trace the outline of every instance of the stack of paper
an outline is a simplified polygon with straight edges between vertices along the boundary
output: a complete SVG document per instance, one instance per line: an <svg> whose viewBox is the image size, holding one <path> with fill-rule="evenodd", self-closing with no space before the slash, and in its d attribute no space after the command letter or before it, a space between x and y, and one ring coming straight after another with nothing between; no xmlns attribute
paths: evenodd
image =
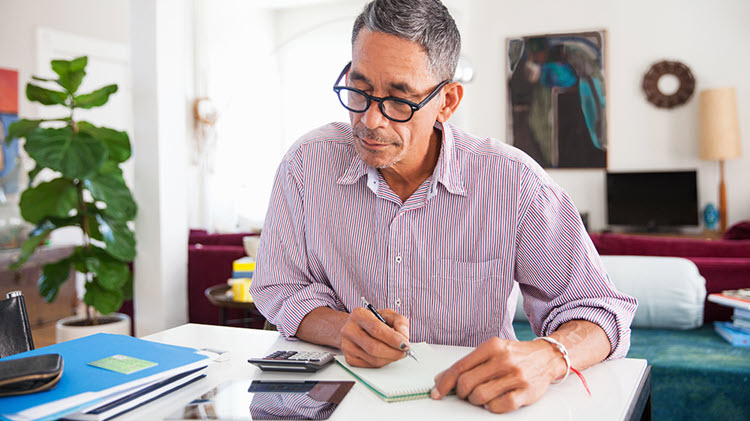
<svg viewBox="0 0 750 421"><path fill-rule="evenodd" d="M56 353L62 355L64 363L62 378L56 387L48 391L25 395L0 398L0 418L12 421L55 419L76 414L79 419L107 419L93 412L100 408L104 412L119 407L113 416L157 397L161 394L196 380L210 361L208 357L199 353L194 349L157 343L122 335L100 333L95 335L57 344L4 358L12 359L30 356ZM117 402L114 406L104 407Z"/></svg>

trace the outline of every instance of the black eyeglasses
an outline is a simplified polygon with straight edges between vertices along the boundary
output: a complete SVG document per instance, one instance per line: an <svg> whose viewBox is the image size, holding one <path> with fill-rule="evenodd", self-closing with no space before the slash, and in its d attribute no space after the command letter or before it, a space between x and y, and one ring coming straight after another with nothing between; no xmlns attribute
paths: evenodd
<svg viewBox="0 0 750 421"><path fill-rule="evenodd" d="M338 84L351 67L351 61L345 67L334 84L333 89L337 94L342 105L350 111L357 113L363 113L369 109L372 101L378 102L381 113L389 120L402 123L410 120L415 112L424 107L430 100L434 98L443 86L450 82L450 80L446 80L442 82L423 100L419 103L415 103L398 97L376 97L368 94L358 89L346 86L339 86Z"/></svg>

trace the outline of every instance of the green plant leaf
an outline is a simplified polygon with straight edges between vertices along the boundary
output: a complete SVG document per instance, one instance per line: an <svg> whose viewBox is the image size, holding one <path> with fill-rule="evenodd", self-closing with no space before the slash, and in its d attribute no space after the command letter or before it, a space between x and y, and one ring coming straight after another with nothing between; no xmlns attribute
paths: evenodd
<svg viewBox="0 0 750 421"><path fill-rule="evenodd" d="M98 220L95 215L96 212L100 212L97 209L94 213L90 207L89 212L90 216L88 220L90 230L89 234L91 238L104 242L104 239L102 235Z"/></svg>
<svg viewBox="0 0 750 421"><path fill-rule="evenodd" d="M105 214L96 213L95 216L99 226L100 233L106 246L106 252L111 256L124 262L131 262L135 257L135 239L133 231L129 228L125 222L116 220Z"/></svg>
<svg viewBox="0 0 750 421"><path fill-rule="evenodd" d="M57 80L56 79L44 78L33 75L32 76L32 80L42 81L47 82L57 82Z"/></svg>
<svg viewBox="0 0 750 421"><path fill-rule="evenodd" d="M25 149L29 156L35 160L38 166L47 167L53 170L61 172L63 176L73 179L81 179L94 175L106 160L108 151L102 142L85 133L74 133L71 127L65 127L60 129L41 129L32 131L28 134Z"/></svg>
<svg viewBox="0 0 750 421"><path fill-rule="evenodd" d="M90 191L94 199L106 203L106 208L103 212L115 219L122 221L129 221L135 218L137 207L132 195L122 176L116 173L101 173L84 182L84 186ZM106 163L103 168L107 167Z"/></svg>
<svg viewBox="0 0 750 421"><path fill-rule="evenodd" d="M128 276L128 278L125 284L122 288L124 301L125 300L132 300L133 298L133 275L132 271L129 271Z"/></svg>
<svg viewBox="0 0 750 421"><path fill-rule="evenodd" d="M44 220L33 228L21 248L21 254L10 266L10 270L18 270L28 259L31 256L38 246L42 244L43 242L52 231L58 227L48 220Z"/></svg>
<svg viewBox="0 0 750 421"><path fill-rule="evenodd" d="M125 161L131 157L131 144L127 133L123 131L117 131L112 129L101 127L97 127L85 121L80 121L78 124L79 131L86 133L95 138L103 142L109 150L109 159L120 163Z"/></svg>
<svg viewBox="0 0 750 421"><path fill-rule="evenodd" d="M122 290L130 274L130 270L127 264L112 257L104 250L95 246L91 246L88 251L85 261L87 270L94 274L100 286L108 290Z"/></svg>
<svg viewBox="0 0 750 421"><path fill-rule="evenodd" d="M78 203L78 196L75 186L70 180L63 178L59 178L48 182L42 183L35 187L25 190L21 196L20 204L19 205L23 218L27 221L37 224L46 218L53 217L64 218L69 216L71 210L77 209Z"/></svg>
<svg viewBox="0 0 750 421"><path fill-rule="evenodd" d="M46 89L30 83L26 85L26 95L29 100L41 103L44 105L61 105L65 106L68 97L67 93Z"/></svg>
<svg viewBox="0 0 750 421"><path fill-rule="evenodd" d="M85 286L86 291L83 299L85 303L93 307L102 314L108 314L116 311L122 306L123 298L123 293L119 290L108 290L101 285L99 280L96 277L92 282L88 282Z"/></svg>
<svg viewBox="0 0 750 421"><path fill-rule="evenodd" d="M61 285L70 277L71 269L71 258L65 258L57 262L48 264L43 267L43 270L38 282L38 286L40 294L45 301L49 303L54 301Z"/></svg>
<svg viewBox="0 0 750 421"><path fill-rule="evenodd" d="M82 56L71 61L61 60L53 60L51 63L52 70L59 75L58 84L72 94L75 94L82 81L82 80L86 73L85 68L87 64L87 56Z"/></svg>
<svg viewBox="0 0 750 421"><path fill-rule="evenodd" d="M8 134L6 137L6 143L10 143L13 139L20 138L25 138L27 134L37 128L43 120L32 120L22 119L11 123L8 129Z"/></svg>
<svg viewBox="0 0 750 421"><path fill-rule="evenodd" d="M36 177L42 170L44 168L37 166L36 165L33 169L28 172L28 188L31 188Z"/></svg>
<svg viewBox="0 0 750 421"><path fill-rule="evenodd" d="M95 107L101 106L107 103L109 96L117 92L118 88L116 84L111 84L92 92L88 94L81 95L74 97L74 107L89 109Z"/></svg>
<svg viewBox="0 0 750 421"><path fill-rule="evenodd" d="M88 270L87 269L85 260L86 256L85 250L83 246L79 246L74 249L74 251L68 258L72 264L74 269L78 272L82 274L86 274Z"/></svg>

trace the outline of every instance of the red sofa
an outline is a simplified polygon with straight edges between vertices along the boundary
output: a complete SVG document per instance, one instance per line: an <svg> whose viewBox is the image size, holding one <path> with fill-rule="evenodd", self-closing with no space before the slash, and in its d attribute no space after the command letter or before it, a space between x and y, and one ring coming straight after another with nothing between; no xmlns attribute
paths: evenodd
<svg viewBox="0 0 750 421"><path fill-rule="evenodd" d="M707 240L670 237L661 237L604 233L590 233L591 238L595 246L601 255L637 255L682 257L692 261L697 267L701 275L705 278L707 294L718 292L728 289L746 288L750 287L750 239L734 240ZM706 301L704 313L704 323L720 320L730 320L732 309L710 302Z"/></svg>
<svg viewBox="0 0 750 421"><path fill-rule="evenodd" d="M242 240L246 236L259 235L250 233L216 234L210 234L202 230L191 230L189 235L188 248L188 315L190 323L195 323L220 325L220 309L210 303L204 294L205 290L212 286L226 283L227 279L232 278L232 262L246 255ZM227 308L227 319L238 319L244 317L242 310Z"/></svg>
<svg viewBox="0 0 750 421"><path fill-rule="evenodd" d="M748 229L749 223L739 224L728 231L724 238L736 238L732 240L705 240L670 237L658 237L603 233L590 233L593 242L601 255L639 255L684 257L695 263L700 273L706 280L706 289L708 293L719 292L726 289L750 288L750 240L736 228ZM188 301L189 319L190 323L219 324L219 309L210 303L204 296L205 289L225 282L232 274L232 262L245 255L242 239L246 236L259 234L244 233L228 234L210 234L201 230L191 230L189 237L188 272ZM730 319L731 309L706 301L704 313L704 322ZM243 317L239 310L227 309L227 319Z"/></svg>

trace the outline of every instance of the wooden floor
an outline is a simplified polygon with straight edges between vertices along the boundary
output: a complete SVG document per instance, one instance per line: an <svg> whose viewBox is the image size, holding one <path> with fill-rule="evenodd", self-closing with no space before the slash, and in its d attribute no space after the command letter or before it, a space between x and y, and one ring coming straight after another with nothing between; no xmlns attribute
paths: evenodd
<svg viewBox="0 0 750 421"><path fill-rule="evenodd" d="M55 328L55 322L44 325L32 328L32 334L35 348L39 348L50 345L56 343Z"/></svg>

